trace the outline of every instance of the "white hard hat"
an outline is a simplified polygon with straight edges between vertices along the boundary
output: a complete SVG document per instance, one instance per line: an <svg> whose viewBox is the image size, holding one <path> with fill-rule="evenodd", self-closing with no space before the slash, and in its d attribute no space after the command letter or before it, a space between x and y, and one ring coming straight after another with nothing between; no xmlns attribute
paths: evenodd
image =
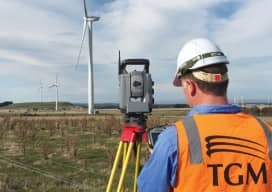
<svg viewBox="0 0 272 192"><path fill-rule="evenodd" d="M179 78L183 75L189 70L193 70L207 66L217 64L228 64L229 62L227 58L217 45L210 41L210 40L203 38L197 38L199 39L194 39L185 44L178 54L177 64L177 68L174 81L173 80L173 85L176 86L181 86L181 82Z"/></svg>

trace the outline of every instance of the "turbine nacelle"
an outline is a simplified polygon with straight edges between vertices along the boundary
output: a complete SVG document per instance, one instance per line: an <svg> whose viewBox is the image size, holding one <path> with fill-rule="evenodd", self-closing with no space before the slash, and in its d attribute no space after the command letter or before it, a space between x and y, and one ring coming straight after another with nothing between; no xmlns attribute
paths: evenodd
<svg viewBox="0 0 272 192"><path fill-rule="evenodd" d="M52 84L48 87L50 88L55 87L59 87L58 80L58 74L56 74L56 76L55 83Z"/></svg>
<svg viewBox="0 0 272 192"><path fill-rule="evenodd" d="M100 18L101 17L93 16L86 16L88 17L84 17L84 19L87 23L88 21L93 22L98 21Z"/></svg>

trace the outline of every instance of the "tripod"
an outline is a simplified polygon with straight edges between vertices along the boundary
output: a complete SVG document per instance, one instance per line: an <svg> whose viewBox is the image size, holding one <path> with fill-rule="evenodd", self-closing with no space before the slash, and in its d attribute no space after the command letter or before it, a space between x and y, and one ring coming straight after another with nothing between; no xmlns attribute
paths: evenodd
<svg viewBox="0 0 272 192"><path fill-rule="evenodd" d="M145 143L147 141L146 126L146 121L147 117L143 114L134 114L132 115L126 115L124 124L115 158L111 172L107 187L106 192L110 192L112 190L112 186L117 169L119 163L122 163L122 167L118 185L117 188L117 192L122 192L124 189L124 183L126 172L127 172L128 164L132 152L133 146L137 145L136 146L136 154L135 165L134 180L133 191L136 192L137 190L137 186L136 181L138 176L140 164L141 143L144 139ZM124 158L121 160L122 154ZM123 150L123 154L122 153L122 149Z"/></svg>

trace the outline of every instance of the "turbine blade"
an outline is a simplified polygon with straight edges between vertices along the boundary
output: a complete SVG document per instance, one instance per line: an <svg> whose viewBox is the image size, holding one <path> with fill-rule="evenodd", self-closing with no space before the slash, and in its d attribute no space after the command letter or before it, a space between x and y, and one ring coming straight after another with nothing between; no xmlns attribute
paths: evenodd
<svg viewBox="0 0 272 192"><path fill-rule="evenodd" d="M75 68L76 70L79 63L81 54L83 45L86 32L87 26L87 22L88 21L84 20L83 31L81 42L81 44L78 56L77 61Z"/></svg>
<svg viewBox="0 0 272 192"><path fill-rule="evenodd" d="M84 6L85 18L89 17L88 16L87 7L86 0L84 0Z"/></svg>

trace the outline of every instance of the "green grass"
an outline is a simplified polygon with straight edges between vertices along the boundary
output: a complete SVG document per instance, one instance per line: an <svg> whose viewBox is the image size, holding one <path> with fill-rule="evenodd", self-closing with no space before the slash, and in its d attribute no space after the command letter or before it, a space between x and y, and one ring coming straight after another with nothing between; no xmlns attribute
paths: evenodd
<svg viewBox="0 0 272 192"><path fill-rule="evenodd" d="M54 117L50 116L26 117L7 115L0 118L0 174L0 191L76 191L94 191L104 191L111 167L111 161L114 156L119 137L120 121L120 116L104 115L99 115L98 117L88 116L81 116L77 117L71 116ZM36 171L32 170L39 170L41 174Z"/></svg>
<svg viewBox="0 0 272 192"><path fill-rule="evenodd" d="M84 191L98 192L105 191L118 144L123 119L120 113L115 112L111 114L107 113L94 116L68 114L55 116L48 116L48 114L42 114L38 116L17 116L10 113L0 117L0 191L32 192L55 191ZM148 118L148 127L152 127L165 124L170 123L182 118L184 111L172 110L156 110ZM133 154L130 160L125 183L125 191L132 191L133 177L134 159ZM141 162L144 163L148 157L148 151L146 145L143 145ZM272 123L272 118L266 117L264 118ZM118 179L115 179L113 187L117 185ZM116 192L116 188L112 189ZM120 168L117 174L120 173Z"/></svg>

